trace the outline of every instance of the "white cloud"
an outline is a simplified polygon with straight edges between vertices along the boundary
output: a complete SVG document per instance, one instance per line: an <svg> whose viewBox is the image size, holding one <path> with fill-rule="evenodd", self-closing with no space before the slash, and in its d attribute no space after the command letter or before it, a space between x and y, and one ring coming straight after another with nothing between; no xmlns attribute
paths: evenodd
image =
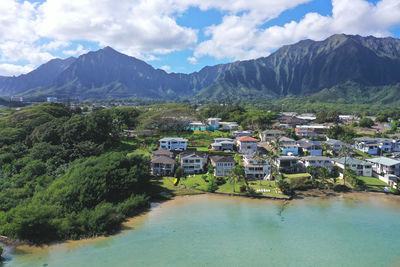
<svg viewBox="0 0 400 267"><path fill-rule="evenodd" d="M198 64L197 58L195 57L188 57L187 59L189 63L194 65Z"/></svg>
<svg viewBox="0 0 400 267"><path fill-rule="evenodd" d="M64 49L63 54L70 56L74 56L76 55L78 56L86 53L90 51L86 49L83 49L85 48L81 45L79 45L75 48L77 49L69 50L65 50Z"/></svg>
<svg viewBox="0 0 400 267"><path fill-rule="evenodd" d="M382 0L375 5L365 0L332 0L333 9L332 16L323 16L317 13L307 13L304 18L298 22L293 21L282 26L273 26L266 29L262 29L261 22L269 18L260 19L259 14L248 13L241 15L231 15L225 16L221 24L209 27L205 32L212 38L199 44L196 48L194 53L195 57L200 57L205 55L209 55L218 58L233 58L239 60L267 56L271 51L284 45L293 43L306 38L317 40L321 40L326 38L335 33L339 33L382 36L386 36L390 35L389 28L400 23L400 2L397 0Z"/></svg>
<svg viewBox="0 0 400 267"><path fill-rule="evenodd" d="M5 64L0 64L0 75L3 76L10 76L24 74L29 72L33 70L35 68L31 65L26 65L24 66L11 64L3 63Z"/></svg>
<svg viewBox="0 0 400 267"><path fill-rule="evenodd" d="M159 68L167 72L171 70L171 67L167 65L164 65Z"/></svg>
<svg viewBox="0 0 400 267"><path fill-rule="evenodd" d="M20 41L7 41L5 42L0 42L1 59L2 61L11 62L27 61L31 64L37 65L47 61L55 57L51 54L42 50L41 51L41 47L36 46L32 43Z"/></svg>

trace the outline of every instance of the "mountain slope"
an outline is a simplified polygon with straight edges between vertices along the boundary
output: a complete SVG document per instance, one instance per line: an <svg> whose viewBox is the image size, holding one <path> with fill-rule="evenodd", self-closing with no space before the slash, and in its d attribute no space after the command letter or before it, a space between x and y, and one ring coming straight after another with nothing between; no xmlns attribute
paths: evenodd
<svg viewBox="0 0 400 267"><path fill-rule="evenodd" d="M95 99L135 97L140 98L152 98L176 100L197 98L205 100L260 99L273 99L291 96L308 96L320 93L326 97L334 97L339 87L341 96L347 95L354 99L353 95L363 93L364 87L369 98L362 101L390 101L397 97L387 99L387 95L396 95L400 81L400 39L353 36L340 34L334 35L323 41L304 40L292 45L284 46L269 56L253 60L241 61L202 68L201 71L189 74L167 73L140 60L120 53L109 47L85 54L76 59L54 60L47 63L30 73L16 77L0 77L0 95L18 95L41 97L48 96L90 98Z"/></svg>

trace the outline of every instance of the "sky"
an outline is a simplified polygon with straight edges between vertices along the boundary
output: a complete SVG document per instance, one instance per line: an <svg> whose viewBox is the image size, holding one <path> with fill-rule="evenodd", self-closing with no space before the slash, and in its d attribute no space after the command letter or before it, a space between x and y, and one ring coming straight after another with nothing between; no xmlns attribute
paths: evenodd
<svg viewBox="0 0 400 267"><path fill-rule="evenodd" d="M267 56L284 45L292 44L304 39L322 40L334 34L342 33L368 36L400 38L400 0L28 0L0 0L0 75L7 76L24 74L54 58L78 57L82 54L109 46L123 53L143 60L155 67L170 72L192 73L206 66Z"/></svg>

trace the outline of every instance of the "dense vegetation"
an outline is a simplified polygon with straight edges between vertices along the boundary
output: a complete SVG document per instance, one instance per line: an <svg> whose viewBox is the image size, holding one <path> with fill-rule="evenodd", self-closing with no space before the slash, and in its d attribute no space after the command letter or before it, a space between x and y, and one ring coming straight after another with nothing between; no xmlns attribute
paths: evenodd
<svg viewBox="0 0 400 267"><path fill-rule="evenodd" d="M45 104L31 106L10 113L0 118L0 234L37 243L55 240L107 234L116 230L124 219L140 211L149 205L148 191L151 186L148 175L149 159L138 155L126 156L126 152L115 152L119 146L122 127L135 127L140 112L132 108L100 109L88 115L75 114L62 104Z"/></svg>

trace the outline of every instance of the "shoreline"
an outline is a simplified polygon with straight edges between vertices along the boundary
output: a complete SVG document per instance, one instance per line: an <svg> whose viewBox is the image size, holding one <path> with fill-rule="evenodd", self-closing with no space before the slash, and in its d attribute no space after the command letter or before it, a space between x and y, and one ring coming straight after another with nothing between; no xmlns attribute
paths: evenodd
<svg viewBox="0 0 400 267"><path fill-rule="evenodd" d="M387 197L400 203L400 196L389 193L381 192L360 191L342 192L335 192L331 190L326 190L312 189L314 190L303 191L289 198L284 198L265 196L252 196L236 194L213 192L205 192L197 194L184 194L176 195L169 199L152 202L150 208L132 217L127 218L121 225L120 229L114 233L106 236L102 235L90 237L82 237L81 239L71 240L73 239L57 241L48 244L36 245L31 243L13 239L0 235L0 242L6 246L11 248L16 251L26 252L30 253L36 250L40 250L54 246L81 244L94 242L115 237L116 236L132 229L132 222L140 220L141 217L144 217L155 208L162 204L179 198L204 195L227 197L240 197L248 199L273 200L285 201L297 201L315 199L320 199L341 198L343 197L354 200L365 200L364 197Z"/></svg>

